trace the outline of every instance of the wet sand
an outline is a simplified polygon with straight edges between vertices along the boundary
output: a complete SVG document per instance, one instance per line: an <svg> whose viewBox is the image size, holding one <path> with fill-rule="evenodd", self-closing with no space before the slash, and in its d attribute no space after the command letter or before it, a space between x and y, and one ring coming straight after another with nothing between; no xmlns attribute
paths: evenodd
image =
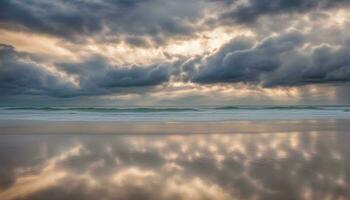
<svg viewBox="0 0 350 200"><path fill-rule="evenodd" d="M320 132L327 131L348 132L350 129L350 120L343 119L335 120L326 120L319 120L268 120L246 121L234 121L212 122L75 122L66 122L62 121L56 122L48 121L12 120L0 120L0 134L123 134L128 135L141 134L155 134L159 135L184 134L214 134L261 133L294 132L300 132L311 131Z"/></svg>
<svg viewBox="0 0 350 200"><path fill-rule="evenodd" d="M160 200L208 200L255 199L259 200L288 199L350 199L350 145L349 120L304 120L300 121L246 121L198 123L114 123L18 121L0 121L0 200L7 200L45 200L49 199L66 200L74 199L85 200L106 199L137 200L141 199Z"/></svg>

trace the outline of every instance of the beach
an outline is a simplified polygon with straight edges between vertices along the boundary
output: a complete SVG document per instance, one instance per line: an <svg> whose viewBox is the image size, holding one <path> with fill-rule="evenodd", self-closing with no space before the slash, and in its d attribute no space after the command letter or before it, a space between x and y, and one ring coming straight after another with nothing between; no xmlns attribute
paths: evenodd
<svg viewBox="0 0 350 200"><path fill-rule="evenodd" d="M135 121L124 122L119 120L111 121L18 120L10 119L0 121L0 199L8 200L15 199L166 199L213 199L217 200L236 199L350 199L350 161L348 157L350 150L349 141L350 120L345 118L330 119L246 120L214 121Z"/></svg>

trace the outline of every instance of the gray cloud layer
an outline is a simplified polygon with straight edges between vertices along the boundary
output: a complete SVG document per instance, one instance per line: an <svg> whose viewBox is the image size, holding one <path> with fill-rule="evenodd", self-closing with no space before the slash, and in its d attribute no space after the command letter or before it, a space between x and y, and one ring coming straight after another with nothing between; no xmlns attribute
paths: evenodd
<svg viewBox="0 0 350 200"><path fill-rule="evenodd" d="M2 96L3 95L34 94L43 95L64 96L75 92L74 86L62 80L56 75L49 71L43 68L36 63L31 61L28 55L24 53L20 53L15 51L13 47L8 45L0 44L0 87Z"/></svg>
<svg viewBox="0 0 350 200"><path fill-rule="evenodd" d="M77 85L65 78L58 76L57 73L53 73L33 60L30 55L16 51L12 46L1 44L0 49L0 87L2 91L2 95L16 95L20 94L41 95L57 96L66 97L84 95L90 95L107 94L121 92L125 90L128 92L145 90L148 87L159 85L168 81L172 72L172 63L163 63L146 66L116 66L109 64L107 60L101 57L94 57L81 63L58 63L56 68L67 75L74 76L79 85Z"/></svg>
<svg viewBox="0 0 350 200"><path fill-rule="evenodd" d="M183 0L174 2L159 0L148 0L144 1L134 0L119 0L87 1L77 0L67 1L63 0L55 1L44 1L40 0L22 1L5 0L0 2L0 17L1 27L25 30L58 36L67 39L83 39L83 36L94 36L99 35L107 38L118 39L118 35L123 34L138 36L150 36L155 42L161 42L166 37L173 35L190 35L194 30L190 23L201 16L200 2Z"/></svg>
<svg viewBox="0 0 350 200"><path fill-rule="evenodd" d="M350 81L350 71L349 42L345 42L340 48L335 48L325 45L318 46L309 51L301 50L302 46L307 42L303 34L296 32L291 32L279 36L266 38L254 45L248 39L240 38L234 40L222 48L216 53L200 61L200 67L196 70L192 67L190 72L191 80L195 82L207 84L220 83L233 83L242 82L252 84L259 84L265 87L288 86L293 86L320 83L324 83L345 82Z"/></svg>
<svg viewBox="0 0 350 200"><path fill-rule="evenodd" d="M58 64L60 69L71 75L77 76L81 88L81 92L84 92L88 94L101 93L121 92L124 88L130 91L141 86L143 90L146 87L156 86L168 81L172 71L172 63L162 63L146 66L140 66L136 65L128 66L116 66L109 64L105 58L99 57L95 57L81 63L68 63Z"/></svg>
<svg viewBox="0 0 350 200"><path fill-rule="evenodd" d="M92 55L87 59L80 58L77 62L59 61L51 63L41 56L18 51L13 47L5 44L0 46L0 88L3 95L43 95L59 97L87 96L120 93L141 93L167 83L171 80L201 84L230 84L241 83L269 88L279 87L300 86L314 84L345 84L350 81L350 42L348 26L350 22L347 18L342 26L332 23L334 9L346 8L350 1L346 0L304 0L288 0L269 1L265 0L231 1L194 1L181 0L176 2L163 0L122 0L84 1L78 0L68 1L64 0L54 1L35 0L25 1L3 0L0 4L0 30L6 29L51 35L59 38L63 41L81 41L86 38L95 37L105 42L111 40L121 40L134 47L149 47L150 42L161 43L172 37L185 36L193 37L196 32L222 24L226 26L255 23L256 27L250 25L247 29L256 35L252 37L236 37L216 51L207 55L183 56L177 60L157 61L151 64L127 65L115 65L107 58L100 55ZM216 23L199 25L207 19L216 20ZM292 16L289 18L282 17L285 15ZM208 8L214 4L219 6ZM261 16L267 17L260 20Z"/></svg>
<svg viewBox="0 0 350 200"><path fill-rule="evenodd" d="M255 43L247 38L237 38L224 46L215 53L207 57L167 63L160 63L142 66L137 65L127 66L118 66L111 64L103 57L95 56L85 61L77 63L56 63L56 69L76 79L78 86L47 70L31 59L30 55L24 53L16 52L13 47L1 44L0 55L0 75L1 87L3 94L41 94L53 96L70 96L87 95L108 94L122 92L136 92L168 82L172 76L181 81L189 81L201 84L232 83L244 83L266 87L295 86L324 83L338 83L350 81L350 71L349 42L345 42L341 47L336 48L325 45L320 45L306 51L302 48L306 41L306 36L298 32L289 32L278 36L268 37L259 42Z"/></svg>
<svg viewBox="0 0 350 200"><path fill-rule="evenodd" d="M306 12L312 10L323 10L333 8L339 6L349 6L350 1L346 0L277 0L273 1L267 0L251 0L245 1L243 4L239 1L233 0L228 2L232 8L228 11L221 14L221 19L230 19L240 23L250 23L254 21L261 16L269 15Z"/></svg>

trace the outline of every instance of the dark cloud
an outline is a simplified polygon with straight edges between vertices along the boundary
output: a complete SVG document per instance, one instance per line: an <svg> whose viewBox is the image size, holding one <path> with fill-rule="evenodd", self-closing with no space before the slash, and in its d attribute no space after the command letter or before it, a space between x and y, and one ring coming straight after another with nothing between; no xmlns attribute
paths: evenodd
<svg viewBox="0 0 350 200"><path fill-rule="evenodd" d="M125 40L127 44L132 45L130 46L141 47L147 47L149 46L149 42L145 39L140 37L127 37Z"/></svg>
<svg viewBox="0 0 350 200"><path fill-rule="evenodd" d="M133 36L134 38L131 43L136 42L135 38L139 38L136 44L140 44L140 36L145 37L150 37L151 41L158 43L165 42L169 37L178 36L189 36L205 27L199 27L198 22L206 18L205 14L207 9L219 7L221 9L211 9L211 14L210 19L207 19L209 28L226 21L242 23L251 23L261 16L278 14L306 12L312 10L322 10L340 6L350 5L348 0L278 0L274 1L264 0L249 0L245 2L233 0L223 1L204 0L192 1L181 0L175 2L163 0L105 0L97 1L89 0L85 1L81 0L65 1L67 0L50 1L34 0L26 1L4 0L0 2L0 27L3 28L48 34L75 41L83 39L87 36L92 36L104 40L119 39L121 35ZM225 6L224 9L217 5Z"/></svg>
<svg viewBox="0 0 350 200"><path fill-rule="evenodd" d="M159 63L151 65L139 66L141 65L122 66L112 65L104 58L97 56L83 62L77 63L66 63L58 64L60 70L64 71L68 74L76 76L81 88L80 92L84 94L93 94L100 93L102 94L107 93L120 92L127 89L127 92L131 92L135 89L137 91L139 86L144 88L149 87L156 86L168 81L172 73L174 63Z"/></svg>
<svg viewBox="0 0 350 200"><path fill-rule="evenodd" d="M119 66L111 65L105 58L99 57L93 57L85 61L77 63L65 63L57 64L57 69L69 76L74 76L79 85L77 85L56 73L51 72L45 67L45 63L36 63L29 54L18 52L11 46L5 45L0 45L0 86L3 95L20 95L24 94L31 95L43 95L63 97L106 94L122 92L129 92L127 93L138 92L156 86L168 81L172 73L174 63L162 63L151 65L140 66L136 65L128 66Z"/></svg>
<svg viewBox="0 0 350 200"><path fill-rule="evenodd" d="M323 83L327 84L334 83L342 83L350 81L350 61L349 54L350 50L348 42L346 43L340 48L336 48L325 45L314 48L311 52L306 55L299 55L296 53L290 53L289 58L284 61L281 65L280 69L270 76L265 78L264 83L265 87L282 86L294 86L312 84Z"/></svg>
<svg viewBox="0 0 350 200"><path fill-rule="evenodd" d="M261 81L262 75L270 73L280 67L282 60L281 60L285 53L291 51L302 42L303 38L299 33L290 33L279 37L270 37L265 39L259 43L254 45L248 38L239 38L232 41L221 49L216 53L203 60L202 66L195 71L192 81L205 84L222 82L235 83L235 82L258 83Z"/></svg>
<svg viewBox="0 0 350 200"><path fill-rule="evenodd" d="M76 0L68 1L64 0L54 1L45 1L39 0L23 1L5 0L0 2L0 20L2 28L8 28L24 30L58 36L67 39L81 39L85 36L91 36L100 35L117 37L121 34L140 36L150 36L155 41L159 42L172 35L190 35L194 30L190 23L199 18L201 10L196 8L201 5L193 1L185 1L183 0L175 2L159 0L148 0L144 1L136 0L118 0L88 1Z"/></svg>
<svg viewBox="0 0 350 200"><path fill-rule="evenodd" d="M338 83L350 81L350 60L348 54L350 45L346 42L337 48L326 45L317 46L308 51L300 49L307 42L305 35L297 32L291 32L275 36L266 38L259 42L254 44L247 39L239 38L232 41L223 47L216 53L206 58L199 62L192 63L192 68L185 69L188 73L191 81L203 84L228 83L236 83L240 82L249 84L260 85L266 87L289 86L294 86L324 83ZM193 69L196 64L197 68Z"/></svg>
<svg viewBox="0 0 350 200"><path fill-rule="evenodd" d="M350 1L346 0L277 0L273 1L267 0L248 0L243 3L240 1L233 0L229 3L232 8L228 11L221 14L220 19L223 20L232 20L239 23L251 23L261 16L279 14L297 13L306 12L312 10L323 10L333 8L339 6L349 6Z"/></svg>
<svg viewBox="0 0 350 200"><path fill-rule="evenodd" d="M8 45L0 44L0 87L2 95L15 95L24 94L64 96L73 94L75 90L74 85L67 82L62 79L58 76L34 62L32 62L29 55L22 53L16 52L14 48Z"/></svg>

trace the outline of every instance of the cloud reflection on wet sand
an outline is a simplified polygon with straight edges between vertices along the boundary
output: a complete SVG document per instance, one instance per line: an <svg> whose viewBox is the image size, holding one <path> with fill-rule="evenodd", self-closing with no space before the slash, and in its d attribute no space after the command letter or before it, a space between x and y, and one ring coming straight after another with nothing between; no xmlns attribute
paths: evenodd
<svg viewBox="0 0 350 200"><path fill-rule="evenodd" d="M348 189L350 185L350 162L347 158L350 152L350 135L345 133L329 132L312 132L298 132L263 134L230 134L178 135L128 135L10 135L1 135L0 146L0 198L5 200L18 199L170 199L322 199L350 199L350 193Z"/></svg>

